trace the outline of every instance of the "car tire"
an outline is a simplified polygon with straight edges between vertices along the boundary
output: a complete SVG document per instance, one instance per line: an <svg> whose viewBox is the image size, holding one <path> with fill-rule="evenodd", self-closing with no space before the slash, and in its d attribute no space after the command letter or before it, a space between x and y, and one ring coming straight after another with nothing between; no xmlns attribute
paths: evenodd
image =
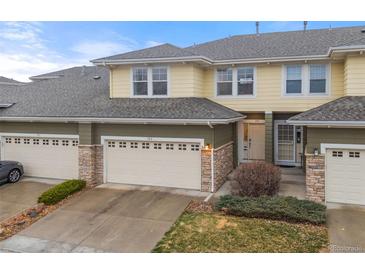
<svg viewBox="0 0 365 274"><path fill-rule="evenodd" d="M10 171L8 175L8 182L13 183L15 183L19 181L21 177L21 173L19 169L14 169Z"/></svg>

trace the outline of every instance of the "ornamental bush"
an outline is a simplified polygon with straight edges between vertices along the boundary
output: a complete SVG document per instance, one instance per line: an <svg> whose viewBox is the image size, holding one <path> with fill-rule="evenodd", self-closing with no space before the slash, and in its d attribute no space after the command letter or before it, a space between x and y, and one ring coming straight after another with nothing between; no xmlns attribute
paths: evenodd
<svg viewBox="0 0 365 274"><path fill-rule="evenodd" d="M273 197L263 196L255 198L251 197L242 197L227 195L221 197L216 204L216 208L223 211L227 214L242 217L265 218L267 219L280 220L291 222L301 223L324 224L326 221L326 208L324 205L306 200L302 200L292 197Z"/></svg>
<svg viewBox="0 0 365 274"><path fill-rule="evenodd" d="M235 181L237 182L234 190L234 194L241 196L258 197L263 195L272 196L277 194L279 190L279 185L281 178L281 173L280 168L269 163L263 162L255 162L253 163L244 163L239 165L235 171L233 176Z"/></svg>
<svg viewBox="0 0 365 274"><path fill-rule="evenodd" d="M70 195L81 190L86 186L86 182L82 180L68 180L58 185L57 185L42 193L38 200L39 203L43 203L47 205L51 205L55 204L64 199Z"/></svg>

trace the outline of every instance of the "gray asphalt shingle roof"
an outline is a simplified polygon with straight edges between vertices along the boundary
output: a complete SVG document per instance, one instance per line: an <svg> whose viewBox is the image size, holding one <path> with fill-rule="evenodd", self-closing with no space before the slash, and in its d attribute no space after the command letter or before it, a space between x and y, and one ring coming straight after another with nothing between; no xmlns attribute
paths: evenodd
<svg viewBox="0 0 365 274"><path fill-rule="evenodd" d="M21 85L25 83L16 80L1 76L0 77L0 84L7 85L7 84L12 85Z"/></svg>
<svg viewBox="0 0 365 274"><path fill-rule="evenodd" d="M111 118L178 119L196 119L207 120L240 118L241 114L237 112L204 98L119 98L109 99L109 72L107 68L103 67L77 67L71 69L64 74L68 76L55 79L34 82L21 86L9 86L0 87L1 98L0 103L15 103L12 107L0 109L0 121L2 117L78 117ZM98 79L94 79L95 74L101 77Z"/></svg>
<svg viewBox="0 0 365 274"><path fill-rule="evenodd" d="M320 121L365 121L365 96L345 96L312 109L294 116L289 119L289 121Z"/></svg>
<svg viewBox="0 0 365 274"><path fill-rule="evenodd" d="M347 27L341 28L292 31L284 32L262 33L258 35L254 34L246 35L238 35L205 43L199 44L184 48L180 48L170 44L166 44L158 46L93 60L94 61L131 59L140 59L174 57L203 56L212 59L213 61L239 59L269 58L276 57L309 56L322 55L326 55L331 47L365 45L365 33L361 32L365 27L363 26L357 26L355 27Z"/></svg>
<svg viewBox="0 0 365 274"><path fill-rule="evenodd" d="M179 47L167 43L165 44L164 44L148 48L129 52L115 55L103 58L96 59L91 61L101 61L105 59L111 60L132 59L156 58L182 57L187 57L194 56L195 54L189 51Z"/></svg>

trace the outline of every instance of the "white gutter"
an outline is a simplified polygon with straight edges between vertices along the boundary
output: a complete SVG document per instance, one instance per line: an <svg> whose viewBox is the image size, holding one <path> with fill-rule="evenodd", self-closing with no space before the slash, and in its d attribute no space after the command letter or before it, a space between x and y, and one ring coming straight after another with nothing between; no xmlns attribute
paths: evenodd
<svg viewBox="0 0 365 274"><path fill-rule="evenodd" d="M330 47L327 54L329 56L333 53L342 53L358 51L365 51L365 46L363 45L354 45L350 46L344 46L334 47Z"/></svg>
<svg viewBox="0 0 365 274"><path fill-rule="evenodd" d="M203 56L189 56L185 57L175 57L157 58L153 58L131 59L121 59L117 60L109 59L111 60L105 59L99 61L95 60L94 60L89 61L96 65L102 65L125 64L147 63L158 63L173 62L177 62L198 61L202 61L210 64L214 61L213 60Z"/></svg>
<svg viewBox="0 0 365 274"><path fill-rule="evenodd" d="M309 126L326 126L345 127L365 127L365 121L303 121L287 120L287 123L292 125Z"/></svg>
<svg viewBox="0 0 365 274"><path fill-rule="evenodd" d="M245 118L247 116L238 117L227 119L155 119L133 118L110 118L76 117L69 117L71 118L63 117L0 117L0 121L28 122L80 122L93 123L91 122L106 123L131 124L155 124L178 125L204 125L227 124L239 121Z"/></svg>

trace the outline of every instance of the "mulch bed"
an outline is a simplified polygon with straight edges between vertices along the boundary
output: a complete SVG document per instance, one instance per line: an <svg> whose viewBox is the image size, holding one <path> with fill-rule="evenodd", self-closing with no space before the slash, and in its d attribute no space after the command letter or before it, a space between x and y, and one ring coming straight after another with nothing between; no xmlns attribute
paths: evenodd
<svg viewBox="0 0 365 274"><path fill-rule="evenodd" d="M193 213L211 213L215 211L213 203L207 202L202 201L192 200L189 204L185 210L186 212Z"/></svg>
<svg viewBox="0 0 365 274"><path fill-rule="evenodd" d="M4 240L16 234L29 226L43 217L54 211L69 201L80 196L85 192L91 189L93 187L87 187L82 190L69 196L55 205L47 205L40 203L21 212L16 215L9 218L5 220L0 223L0 241Z"/></svg>

